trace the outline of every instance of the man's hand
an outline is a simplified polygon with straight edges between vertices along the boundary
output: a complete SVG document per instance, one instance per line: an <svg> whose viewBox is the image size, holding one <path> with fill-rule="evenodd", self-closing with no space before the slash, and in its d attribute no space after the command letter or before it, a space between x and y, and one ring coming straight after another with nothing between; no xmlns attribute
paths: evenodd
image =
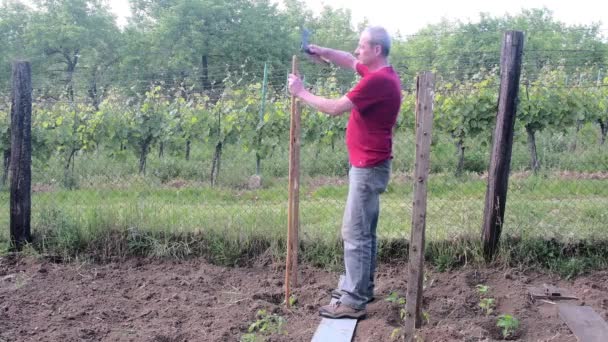
<svg viewBox="0 0 608 342"><path fill-rule="evenodd" d="M320 111L332 116L341 114L351 110L354 106L353 104L347 96L343 96L338 99L329 99L315 95L305 89L302 82L299 77L293 74L290 74L288 80L288 86L290 93L305 103Z"/></svg>
<svg viewBox="0 0 608 342"><path fill-rule="evenodd" d="M289 74L288 79L288 84L290 93L295 96L298 97L305 91L304 88L303 84L299 77L293 74Z"/></svg>
<svg viewBox="0 0 608 342"><path fill-rule="evenodd" d="M310 54L320 56L318 57L323 57L325 53L328 49L323 47L318 46L314 44L309 44L308 46L308 50Z"/></svg>
<svg viewBox="0 0 608 342"><path fill-rule="evenodd" d="M309 44L308 46L307 53L308 57L314 62L318 64L328 64L329 62L323 57L326 52L329 49L312 44Z"/></svg>

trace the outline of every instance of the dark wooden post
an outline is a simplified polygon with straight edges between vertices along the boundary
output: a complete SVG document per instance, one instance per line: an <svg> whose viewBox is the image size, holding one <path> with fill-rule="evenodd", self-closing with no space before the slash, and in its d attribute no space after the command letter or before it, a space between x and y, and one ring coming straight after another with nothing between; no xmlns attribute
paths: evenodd
<svg viewBox="0 0 608 342"><path fill-rule="evenodd" d="M507 197L508 183L516 112L524 38L523 33L519 31L507 31L504 36L501 55L501 78L496 126L493 137L493 144L489 170L482 231L482 243L486 260L491 260L495 254L498 246L503 223Z"/></svg>
<svg viewBox="0 0 608 342"><path fill-rule="evenodd" d="M296 97L292 95L291 100L290 146L288 203L288 225L286 263L285 284L285 302L289 307L291 292L290 285L297 286L298 279L298 272L297 268L298 264L299 228L299 175L300 153L300 112ZM298 74L297 56L293 56L292 65L292 74Z"/></svg>
<svg viewBox="0 0 608 342"><path fill-rule="evenodd" d="M10 236L12 248L18 251L22 249L23 245L31 241L31 232L30 228L31 216L31 124L32 102L31 67L29 62L14 62L12 68L12 92L11 115L11 150L10 173Z"/></svg>
<svg viewBox="0 0 608 342"><path fill-rule="evenodd" d="M409 248L408 279L406 302L405 336L407 341L414 341L415 328L419 328L421 324L421 315L423 283L425 237L427 194L427 187L430 163L430 150L433 121L434 86L434 75L430 72L423 72L417 79L416 116L416 156L414 181L414 198L412 214L412 228Z"/></svg>

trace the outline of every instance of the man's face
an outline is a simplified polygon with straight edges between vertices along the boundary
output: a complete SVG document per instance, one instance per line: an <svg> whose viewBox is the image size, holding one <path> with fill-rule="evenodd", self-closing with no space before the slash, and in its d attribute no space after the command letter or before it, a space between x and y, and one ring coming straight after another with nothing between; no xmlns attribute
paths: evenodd
<svg viewBox="0 0 608 342"><path fill-rule="evenodd" d="M368 32L364 32L361 36L359 40L358 46L355 51L355 55L360 62L365 65L370 65L375 59L379 57L381 53L381 49L380 45L376 44L371 44L370 40L371 40L370 36Z"/></svg>

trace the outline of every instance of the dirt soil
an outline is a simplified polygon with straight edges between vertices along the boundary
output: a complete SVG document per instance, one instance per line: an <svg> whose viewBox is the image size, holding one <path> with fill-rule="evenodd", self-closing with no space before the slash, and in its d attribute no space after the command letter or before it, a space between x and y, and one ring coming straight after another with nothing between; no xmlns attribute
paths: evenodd
<svg viewBox="0 0 608 342"><path fill-rule="evenodd" d="M77 263L58 264L31 257L0 257L0 341L154 341L158 342L199 341L239 341L261 308L286 319L286 334L266 336L257 332L260 341L310 341L320 321L316 308L329 302L329 293L338 280L338 273L302 266L300 274L301 284L295 290L298 302L293 309L282 306L284 273L281 265L259 268L226 268L211 265L201 260L169 261L134 259L119 263L99 264ZM427 271L424 307L429 321L419 332L424 341L492 341L501 339L500 330L495 326L498 313L511 313L521 320L521 326L513 339L521 341L577 341L569 329L558 317L555 305L528 299L526 287L551 284L571 290L580 300L573 303L591 306L603 319L608 319L608 271L600 271L568 281L536 271L493 268L481 269L467 267L447 272ZM368 317L359 322L354 341L390 341L391 334L400 324L400 306L385 300L393 290L404 296L407 284L406 265L384 265L378 266L376 300L368 306ZM497 304L494 312L487 316L479 306L478 283L490 286L488 297L494 298Z"/></svg>

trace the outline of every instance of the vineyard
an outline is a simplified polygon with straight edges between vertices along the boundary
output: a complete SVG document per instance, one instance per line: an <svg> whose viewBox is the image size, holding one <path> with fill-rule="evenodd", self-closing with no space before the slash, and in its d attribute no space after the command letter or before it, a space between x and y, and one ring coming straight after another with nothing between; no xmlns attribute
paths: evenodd
<svg viewBox="0 0 608 342"><path fill-rule="evenodd" d="M158 163L176 163L186 169L176 168L173 174L164 174L162 170L151 170L162 183L174 178L221 184L231 187L241 187L247 184L247 178L221 177L220 163L239 160L243 175L258 173L272 177L282 177L288 173L279 160L287 152L289 133L289 101L284 88L262 90L262 83L246 85L228 84L216 98L182 89L154 86L139 97L124 97L117 93L110 95L96 107L84 102L57 101L40 99L35 103L32 129L33 149L37 163L48 166L41 169L36 182L70 188L79 178L111 175L114 167L109 165L85 176L75 166L77 158L89 161L99 159L121 165L119 171L146 176L148 158ZM518 114L518 141L527 145L528 155L518 155L513 170L541 171L538 149L557 149L542 166L544 170L590 172L603 171L602 154L607 132L606 123L608 116L608 78L594 85L563 86L568 77L564 72L548 71L541 79L523 83ZM482 160L467 157L465 151L473 155L487 153L496 112L497 94L497 75L483 73L468 81L457 83L447 83L436 93L436 139L434 145L439 151L450 149L447 145L453 145L453 156L432 163L435 172L460 174L464 171L483 172L487 167ZM329 161L343 145L346 117L334 119L305 108L302 118L303 145L313 156L313 162L304 164L309 176L319 175L332 176L343 175L346 169L344 154ZM398 153L403 151L397 161L397 171L408 172L412 159L407 146L413 132L415 93L404 91L402 108L395 131ZM580 147L585 151L578 162L571 161L569 165L554 165L560 149L566 155ZM6 97L0 112L3 124L3 149L10 147L8 123L9 102ZM311 86L317 93L327 96L337 96L335 78L330 77L324 83ZM538 134L561 140L559 147L553 142L537 147ZM193 171L189 164L210 161L212 167ZM64 166L64 177L58 177L57 170L47 167L58 163ZM271 162L262 169L256 168L263 159ZM319 158L332 164L320 165Z"/></svg>
<svg viewBox="0 0 608 342"><path fill-rule="evenodd" d="M41 233L49 226L82 225L96 232L137 229L169 232L177 224L181 231L196 232L201 230L224 231L235 223L255 235L262 226L276 234L283 232L289 136L289 101L283 89L270 89L264 95L260 83L241 87L226 88L216 100L197 94L171 97L157 85L137 100L116 94L101 102L98 109L88 104L39 100L34 107L32 133L34 160L34 207L39 206L34 224ZM567 87L554 85L561 80L556 73L547 73L547 79L523 85L511 171L522 176L512 181L513 217L507 224L518 228L512 233L528 232L535 236L546 235L528 218L529 205L537 196L546 200L560 197L580 227L580 238L606 236L593 226L606 218L601 211L607 160L603 123L607 116L608 86ZM433 181L431 192L439 201L430 205L447 214L437 218L441 236L476 235L484 187L483 174L487 167L490 141L497 100L495 80L487 76L479 80L456 85L448 84L437 92L434 141L431 164ZM333 242L346 188L344 178L348 166L343 142L346 118L336 119L305 109L302 115L302 131L304 192L309 195L303 203L303 224L315 230L310 236L327 236ZM395 132L394 190L385 195L387 206L385 236L407 236L408 228L398 218L408 195L413 164L413 94L404 91L402 109ZM455 227L448 227L440 222L455 222L454 218L464 214L473 216ZM442 202L459 196L472 198L455 206ZM331 92L331 84L319 84L315 90L323 95ZM258 172L263 186L250 188L250 180ZM552 234L572 228L555 221ZM317 216L315 221L307 221L308 207ZM207 213L197 205L209 205L217 209ZM585 216L597 210L597 221ZM126 213L111 219L110 213ZM319 218L317 208L327 213ZM554 210L548 204L545 215ZM205 203L196 204L198 195Z"/></svg>

